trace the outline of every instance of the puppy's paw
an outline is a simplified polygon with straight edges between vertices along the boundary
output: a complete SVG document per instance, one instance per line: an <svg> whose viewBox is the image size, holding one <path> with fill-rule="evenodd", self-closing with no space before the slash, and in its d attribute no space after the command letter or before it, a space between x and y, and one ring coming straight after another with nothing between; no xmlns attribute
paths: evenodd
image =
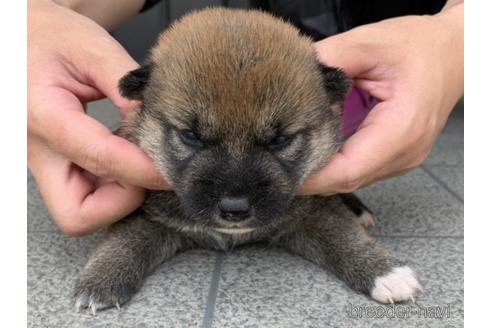
<svg viewBox="0 0 492 328"><path fill-rule="evenodd" d="M375 224L375 221L373 216L372 213L366 210L363 210L361 214L357 217L357 222L363 226L366 230L370 230Z"/></svg>
<svg viewBox="0 0 492 328"><path fill-rule="evenodd" d="M118 279L111 279L108 277L86 277L82 276L77 282L75 286L74 293L76 311L78 312L82 309L88 309L95 316L97 311L112 307L120 308L120 305L129 300L136 291L136 289L133 284L128 284L123 281L118 281Z"/></svg>
<svg viewBox="0 0 492 328"><path fill-rule="evenodd" d="M389 303L410 301L414 302L417 293L423 291L421 286L414 273L408 266L394 267L391 272L383 276L377 277L374 282L374 286L370 293L372 298L382 303Z"/></svg>

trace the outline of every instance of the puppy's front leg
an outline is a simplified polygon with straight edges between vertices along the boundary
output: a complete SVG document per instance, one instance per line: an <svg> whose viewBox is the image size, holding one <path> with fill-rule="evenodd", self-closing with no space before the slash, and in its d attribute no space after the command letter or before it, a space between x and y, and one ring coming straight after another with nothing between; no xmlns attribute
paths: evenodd
<svg viewBox="0 0 492 328"><path fill-rule="evenodd" d="M75 286L74 294L77 311L81 308L89 308L94 315L97 310L114 306L118 307L134 295L142 283L145 276L164 260L174 255L177 251L186 247L186 240L175 232L158 223L146 219L142 212L137 211L126 218L112 225L103 239L91 254L87 263L80 274Z"/></svg>
<svg viewBox="0 0 492 328"><path fill-rule="evenodd" d="M329 211L323 210L303 222L292 232L280 238L279 243L288 250L304 257L324 267L332 268L337 276L349 285L354 290L368 294L377 301L384 303L390 303L403 301L414 300L417 292L422 290L412 270L397 259L387 250L369 236L364 228L351 212L340 208Z"/></svg>

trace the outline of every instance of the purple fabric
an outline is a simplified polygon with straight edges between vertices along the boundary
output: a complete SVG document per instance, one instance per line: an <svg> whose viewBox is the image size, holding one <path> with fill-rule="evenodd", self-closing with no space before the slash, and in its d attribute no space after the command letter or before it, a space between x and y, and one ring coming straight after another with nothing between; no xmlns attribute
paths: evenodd
<svg viewBox="0 0 492 328"><path fill-rule="evenodd" d="M344 139L346 139L356 132L357 129L363 121L371 109L377 104L377 100L372 97L366 92L354 86L350 94L346 99L343 106L342 133Z"/></svg>

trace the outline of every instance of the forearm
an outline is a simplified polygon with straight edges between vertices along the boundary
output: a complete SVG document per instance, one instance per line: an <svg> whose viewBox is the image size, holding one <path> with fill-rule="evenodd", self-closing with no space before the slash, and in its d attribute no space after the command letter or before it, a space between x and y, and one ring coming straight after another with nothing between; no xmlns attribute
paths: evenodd
<svg viewBox="0 0 492 328"><path fill-rule="evenodd" d="M28 5L29 9L38 6L45 6L53 3L70 9L93 20L107 30L111 30L138 13L143 6L145 0L29 0Z"/></svg>

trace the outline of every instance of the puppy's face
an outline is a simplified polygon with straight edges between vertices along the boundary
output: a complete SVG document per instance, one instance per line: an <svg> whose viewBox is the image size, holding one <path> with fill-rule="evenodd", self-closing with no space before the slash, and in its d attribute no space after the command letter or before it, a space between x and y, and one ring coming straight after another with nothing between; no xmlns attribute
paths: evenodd
<svg viewBox="0 0 492 328"><path fill-rule="evenodd" d="M302 45L292 45L281 38L275 42L248 41L249 35L241 35L241 31L226 33L222 31L220 42L224 43L223 48L210 48L210 33L188 35L185 30L173 43L173 33L164 34L159 45L153 50L150 64L127 74L120 83L121 93L130 98L142 100L142 109L127 122L126 132L130 139L138 143L152 158L180 199L189 219L196 223L217 228L253 228L274 224L289 205L297 189L307 175L325 163L328 157L339 148L339 120L338 108L349 86L349 81L341 71L320 66L309 43L296 34L295 39ZM291 33L291 27L281 22L283 29Z"/></svg>

